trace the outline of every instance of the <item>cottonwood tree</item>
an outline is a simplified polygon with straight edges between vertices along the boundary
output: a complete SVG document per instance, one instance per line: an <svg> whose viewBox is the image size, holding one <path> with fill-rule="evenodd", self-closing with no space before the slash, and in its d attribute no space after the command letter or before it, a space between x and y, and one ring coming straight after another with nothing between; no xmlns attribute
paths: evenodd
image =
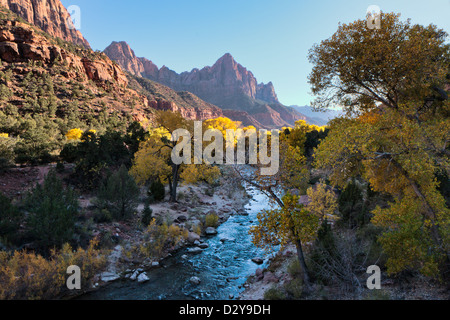
<svg viewBox="0 0 450 320"><path fill-rule="evenodd" d="M193 138L194 134L194 125L193 121L185 119L179 113L175 113L168 111L162 111L157 114L155 121L158 126L150 133L150 137L141 144L139 151L135 154L135 158L130 172L139 184L143 184L151 180L158 180L169 183L170 202L177 202L177 190L180 180L190 183L194 183L200 180L204 180L208 182L212 182L220 176L220 170L217 168L202 161L200 164L196 164L192 160L192 164L176 163L172 160L172 152L180 141L183 143L183 136L179 139L171 139L176 130L186 129ZM188 143L191 150L193 147L193 140ZM191 151L191 155L196 154ZM201 130L204 131L203 125Z"/></svg>
<svg viewBox="0 0 450 320"><path fill-rule="evenodd" d="M299 202L299 196L285 191L294 189L298 192L304 194L307 190L309 178L309 171L306 165L306 159L303 155L303 145L298 145L298 141L306 141L298 137L291 141L283 132L280 136L280 147L279 151L280 159L279 171L274 176L265 176L261 174L260 168L249 172L237 167L235 169L238 176L249 184L257 188L267 195L273 202L273 208L261 211L258 215L258 224L251 229L254 244L259 247L268 248L278 244L285 245L292 242L296 247L301 270L302 278L306 291L310 286L310 275L305 260L303 246L314 239L321 223L321 217L310 212ZM261 163L257 167L262 167Z"/></svg>
<svg viewBox="0 0 450 320"><path fill-rule="evenodd" d="M447 33L433 25L428 26L414 25L407 21L401 21L398 14L382 14L381 30L369 30L364 19L340 26L334 35L311 49L309 59L313 66L309 81L316 96L314 107L320 109L341 105L348 115L332 121L329 135L316 150L315 158L317 167L331 169L330 181L343 188L351 177L362 176L367 180L374 191L390 194L395 199L388 208L376 208L372 222L386 229L380 240L389 258L387 263L388 271L394 273L410 268L416 268L425 274L436 275L441 265L441 271L448 268L450 211L438 189L437 172L449 172L450 103L445 89L449 81L450 51L447 40Z"/></svg>

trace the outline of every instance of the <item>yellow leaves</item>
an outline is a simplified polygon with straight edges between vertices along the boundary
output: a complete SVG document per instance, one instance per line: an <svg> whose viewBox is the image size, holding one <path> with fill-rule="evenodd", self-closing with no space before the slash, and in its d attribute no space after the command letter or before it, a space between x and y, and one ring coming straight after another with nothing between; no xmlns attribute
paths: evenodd
<svg viewBox="0 0 450 320"><path fill-rule="evenodd" d="M205 181L210 184L212 184L219 178L221 174L220 170L217 166L213 166L204 164L205 165L186 165L183 170L180 176L185 184L191 184L196 183L199 181Z"/></svg>
<svg viewBox="0 0 450 320"><path fill-rule="evenodd" d="M170 149L164 146L159 139L151 138L141 144L139 151L135 154L135 158L130 173L138 184L144 184L152 178L158 178L162 181L166 181L172 170L168 162L170 155Z"/></svg>
<svg viewBox="0 0 450 320"><path fill-rule="evenodd" d="M80 129L76 128L69 130L66 134L66 138L69 140L81 140L82 134L83 136L83 131Z"/></svg>
<svg viewBox="0 0 450 320"><path fill-rule="evenodd" d="M80 249L73 251L70 245L66 244L60 252L53 251L51 258L47 260L41 256L34 253L29 253L25 251L17 251L11 255L5 252L0 252L0 300L7 299L26 299L30 300L58 298L66 289L67 269L70 265L76 265L81 268L82 288L89 288L89 281L105 267L106 260L96 248L98 242L94 240L90 244L87 250Z"/></svg>
<svg viewBox="0 0 450 320"><path fill-rule="evenodd" d="M204 121L204 125L209 129L216 129L222 132L222 133L225 138L226 134L226 130L236 130L240 127L241 123L230 119L225 117L220 117L218 118L206 120Z"/></svg>
<svg viewBox="0 0 450 320"><path fill-rule="evenodd" d="M79 128L75 128L68 131L65 136L70 141L81 141L82 137L84 132L80 129ZM98 131L94 130L90 130L87 132L90 132L94 134Z"/></svg>
<svg viewBox="0 0 450 320"><path fill-rule="evenodd" d="M9 138L9 134L7 133L0 133L0 138Z"/></svg>
<svg viewBox="0 0 450 320"><path fill-rule="evenodd" d="M172 249L177 246L188 237L188 230L180 227L174 224L169 226L165 223L161 225L157 225L156 221L157 220L153 219L145 232L145 236L147 240L146 244L140 246L140 251L144 256L149 257L159 258L163 256L167 249Z"/></svg>
<svg viewBox="0 0 450 320"><path fill-rule="evenodd" d="M307 190L307 194L310 200L310 202L306 208L313 214L319 217L322 221L326 219L330 221L339 219L336 215L336 211L338 206L337 197L333 191L329 189L327 191L327 187L322 181Z"/></svg>

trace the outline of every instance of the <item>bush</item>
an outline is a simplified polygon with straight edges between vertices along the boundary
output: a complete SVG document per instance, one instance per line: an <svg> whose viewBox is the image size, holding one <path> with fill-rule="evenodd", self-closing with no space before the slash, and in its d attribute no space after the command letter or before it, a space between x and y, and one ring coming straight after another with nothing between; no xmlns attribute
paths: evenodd
<svg viewBox="0 0 450 320"><path fill-rule="evenodd" d="M218 226L218 222L219 218L216 214L208 214L205 218L205 228L212 227L216 228Z"/></svg>
<svg viewBox="0 0 450 320"><path fill-rule="evenodd" d="M57 177L55 172L51 170L45 179L43 185L37 185L26 197L24 204L25 209L29 212L27 223L29 233L37 242L40 248L47 249L54 246L59 248L63 244L72 240L74 229L75 221L79 208L78 199L73 189L69 188L64 188L61 180Z"/></svg>
<svg viewBox="0 0 450 320"><path fill-rule="evenodd" d="M85 290L91 287L93 277L103 270L106 265L106 258L95 247L99 244L95 241L91 241L87 250L79 249L75 252L69 244L64 245L60 252L52 251L51 257L48 260L39 255L22 251L17 251L12 254L0 251L0 300L19 300L56 299L69 292L66 285L67 276L67 268L72 265L76 265L82 270L81 275L81 289Z"/></svg>
<svg viewBox="0 0 450 320"><path fill-rule="evenodd" d="M102 184L99 190L98 197L98 203L99 209L106 209L111 213L113 218L120 221L127 220L136 210L140 193L139 189L134 180L128 173L128 171L123 164L118 171L114 173L107 179L106 183Z"/></svg>
<svg viewBox="0 0 450 320"><path fill-rule="evenodd" d="M145 235L147 243L140 247L140 251L144 256L149 257L155 257L159 258L163 256L164 252L175 248L183 241L188 238L188 231L176 225L171 225L169 226L165 223L161 225L157 225L156 221L157 220L153 219L146 230Z"/></svg>
<svg viewBox="0 0 450 320"><path fill-rule="evenodd" d="M264 292L264 299L267 300L286 300L286 296L284 292L281 290L274 287L271 288Z"/></svg>
<svg viewBox="0 0 450 320"><path fill-rule="evenodd" d="M105 209L98 209L100 210L96 210L96 211L93 218L96 223L109 223L113 221L113 218L109 210Z"/></svg>
<svg viewBox="0 0 450 320"><path fill-rule="evenodd" d="M150 207L149 205L146 205L142 213L141 223L146 227L151 223L152 219L153 211Z"/></svg>
<svg viewBox="0 0 450 320"><path fill-rule="evenodd" d="M339 211L342 217L339 223L342 225L346 225L350 228L363 225L365 221L364 217L366 209L365 210L362 191L355 181L351 181L346 187L340 196L338 201L339 205Z"/></svg>
<svg viewBox="0 0 450 320"><path fill-rule="evenodd" d="M155 201L163 201L165 197L165 188L163 184L162 184L160 180L156 180L152 182L149 189L149 194L153 199Z"/></svg>

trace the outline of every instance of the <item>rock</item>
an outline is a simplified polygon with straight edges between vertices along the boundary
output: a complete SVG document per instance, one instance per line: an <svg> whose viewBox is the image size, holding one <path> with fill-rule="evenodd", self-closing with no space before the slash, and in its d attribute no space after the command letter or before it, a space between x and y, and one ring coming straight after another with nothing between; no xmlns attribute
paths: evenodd
<svg viewBox="0 0 450 320"><path fill-rule="evenodd" d="M201 248L201 249L205 249L209 247L210 246L206 243L201 243L197 246Z"/></svg>
<svg viewBox="0 0 450 320"><path fill-rule="evenodd" d="M199 285L201 283L201 279L197 277L194 276L190 278L189 282L194 285Z"/></svg>
<svg viewBox="0 0 450 320"><path fill-rule="evenodd" d="M260 258L253 258L252 261L253 262L259 265L263 264L264 262L264 260Z"/></svg>
<svg viewBox="0 0 450 320"><path fill-rule="evenodd" d="M146 282L150 280L148 276L147 277L146 273L142 273L137 277L137 281L140 283Z"/></svg>
<svg viewBox="0 0 450 320"><path fill-rule="evenodd" d="M135 270L131 275L129 278L129 279L134 281L135 280L137 279L140 273L138 270Z"/></svg>
<svg viewBox="0 0 450 320"><path fill-rule="evenodd" d="M155 261L153 262L152 262L151 266L155 268L155 267L159 267L160 265L160 263L156 261Z"/></svg>
<svg viewBox="0 0 450 320"><path fill-rule="evenodd" d="M201 244L199 240L196 240L194 243L195 246L199 246Z"/></svg>
<svg viewBox="0 0 450 320"><path fill-rule="evenodd" d="M263 281L267 283L276 283L280 280L271 272L267 272L264 275L264 277Z"/></svg>
<svg viewBox="0 0 450 320"><path fill-rule="evenodd" d="M198 254L202 252L203 250L201 248L197 247L192 247L194 248L188 248L188 252L192 254Z"/></svg>
<svg viewBox="0 0 450 320"><path fill-rule="evenodd" d="M7 1L0 1L1 4L15 13L30 23L35 25L51 35L84 47L86 48L90 48L89 43L73 25L72 19L67 9L57 0L49 0L45 1L37 0L12 0Z"/></svg>
<svg viewBox="0 0 450 320"><path fill-rule="evenodd" d="M189 219L186 216L182 215L178 216L174 221L176 223L183 223L187 221Z"/></svg>
<svg viewBox="0 0 450 320"><path fill-rule="evenodd" d="M197 233L193 232L189 232L188 237L187 239L188 243L193 244L197 241L201 240L200 239L200 237Z"/></svg>
<svg viewBox="0 0 450 320"><path fill-rule="evenodd" d="M217 234L217 230L216 229L212 227L208 227L207 229L206 227L205 234L208 235L215 235Z"/></svg>
<svg viewBox="0 0 450 320"><path fill-rule="evenodd" d="M262 275L263 275L263 270L260 268L259 268L255 271L255 275L258 277Z"/></svg>
<svg viewBox="0 0 450 320"><path fill-rule="evenodd" d="M112 272L106 271L108 272L103 272L100 277L103 282L111 282L119 279L120 277L121 276L114 272Z"/></svg>
<svg viewBox="0 0 450 320"><path fill-rule="evenodd" d="M181 258L184 259L188 259L188 256L186 255L182 255Z"/></svg>

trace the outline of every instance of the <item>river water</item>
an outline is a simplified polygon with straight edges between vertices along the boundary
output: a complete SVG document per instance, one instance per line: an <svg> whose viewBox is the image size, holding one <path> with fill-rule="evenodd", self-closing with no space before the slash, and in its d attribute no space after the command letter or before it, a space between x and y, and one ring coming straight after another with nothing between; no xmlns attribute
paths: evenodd
<svg viewBox="0 0 450 320"><path fill-rule="evenodd" d="M202 252L194 255L183 249L161 263L161 268L153 269L146 273L150 279L147 283L139 283L129 280L119 280L84 296L80 299L99 300L226 300L235 298L244 290L243 285L249 276L255 273L256 269L265 267L269 256L264 250L255 247L252 243L249 233L251 226L257 223L257 216L258 212L269 207L269 199L258 190L246 185L247 192L253 197L245 208L246 214L232 216L217 229L218 235L204 239L209 247ZM195 276L201 280L200 285L192 285L189 280ZM257 265L251 260L256 257L261 258L265 261L263 265Z"/></svg>

